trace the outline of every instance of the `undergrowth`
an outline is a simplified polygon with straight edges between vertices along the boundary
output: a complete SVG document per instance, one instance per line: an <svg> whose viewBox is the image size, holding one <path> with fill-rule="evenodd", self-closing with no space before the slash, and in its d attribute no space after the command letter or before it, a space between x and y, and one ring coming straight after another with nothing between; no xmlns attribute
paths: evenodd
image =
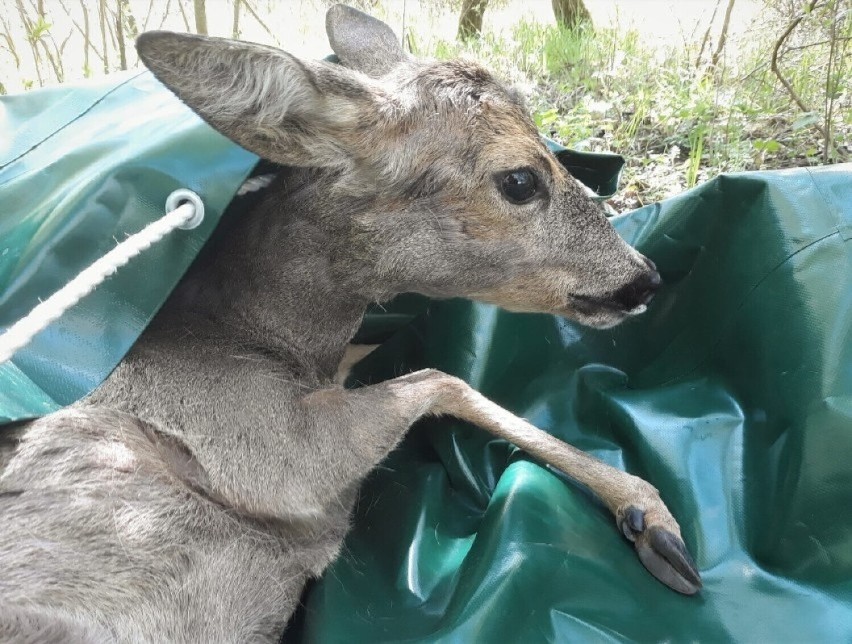
<svg viewBox="0 0 852 644"><path fill-rule="evenodd" d="M825 121L820 111L804 112L793 102L770 69L769 60L774 36L769 31L748 43L738 42L735 56L730 54L715 67L697 65L698 43L686 43L664 48L646 44L636 31L612 29L569 29L521 21L506 38L487 33L480 39L464 43L440 41L423 54L441 58L464 56L474 58L525 90L535 122L544 133L571 148L621 153L627 160L621 193L612 204L619 211L672 195L723 172L790 167L848 160L852 118L852 65L842 60L827 83L824 61L826 53L813 45L794 50L795 62L785 70L800 96L819 107L827 90L836 102L830 124L834 142L826 160L823 156L824 140L817 127ZM845 37L852 36L852 20L841 21Z"/></svg>
<svg viewBox="0 0 852 644"><path fill-rule="evenodd" d="M722 172L822 164L849 160L852 124L852 0L761 0L758 16L743 35L721 38L714 15L678 42L656 40L653 33L643 33L612 23L572 29L532 21L531 3L518 0L488 0L489 13L514 3L505 26L459 44L455 39L460 0L430 0L406 18L406 3L389 0L352 0L402 30L414 54L445 58L464 56L473 58L525 90L536 123L545 134L572 148L620 153L628 159L620 194L611 204L621 210L670 196ZM138 32L150 28L193 30L182 4L153 0L89 3L0 2L0 75L13 91L132 68L137 62L130 43ZM328 0L245 0L235 4L235 13L209 12L211 34L238 37L276 46L302 39L325 42L321 27ZM108 39L103 22L122 26ZM101 21L101 40L93 37L96 15ZM777 74L772 65L773 51L777 52Z"/></svg>

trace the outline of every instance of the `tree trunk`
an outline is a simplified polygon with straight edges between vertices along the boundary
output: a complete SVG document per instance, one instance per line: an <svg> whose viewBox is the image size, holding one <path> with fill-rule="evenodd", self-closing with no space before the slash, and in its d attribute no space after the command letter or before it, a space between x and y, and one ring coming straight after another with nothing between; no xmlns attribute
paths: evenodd
<svg viewBox="0 0 852 644"><path fill-rule="evenodd" d="M711 65L716 68L725 46L732 12L734 6L735 0L729 0L726 10L717 46L711 57Z"/></svg>
<svg viewBox="0 0 852 644"><path fill-rule="evenodd" d="M110 71L108 56L108 43L106 31L106 18L107 10L105 4L106 0L100 0L98 6L98 16L103 48L103 58L102 56L104 73L108 74Z"/></svg>
<svg viewBox="0 0 852 644"><path fill-rule="evenodd" d="M591 16L584 3L583 0L552 0L552 8L558 25L562 27L571 28L575 28L584 23L592 24Z"/></svg>
<svg viewBox="0 0 852 644"><path fill-rule="evenodd" d="M194 8L196 33L203 35L208 35L205 0L193 0Z"/></svg>
<svg viewBox="0 0 852 644"><path fill-rule="evenodd" d="M239 23L240 19L240 6L243 0L233 0L233 10L232 33L232 39L239 39L240 33Z"/></svg>
<svg viewBox="0 0 852 644"><path fill-rule="evenodd" d="M119 58L119 65L121 70L128 70L127 63L125 43L123 19L123 2L120 0L117 3L117 9L115 17L115 21L116 35L118 44Z"/></svg>
<svg viewBox="0 0 852 644"><path fill-rule="evenodd" d="M83 69L85 78L89 78L91 75L91 71L89 57L90 48L93 48L90 39L90 27L88 11L83 0L81 0L81 6L83 11L84 27L83 35L84 41L84 65Z"/></svg>
<svg viewBox="0 0 852 644"><path fill-rule="evenodd" d="M481 33L484 12L489 0L464 0L461 11L459 21L457 36L458 40L465 40L474 37L478 37Z"/></svg>

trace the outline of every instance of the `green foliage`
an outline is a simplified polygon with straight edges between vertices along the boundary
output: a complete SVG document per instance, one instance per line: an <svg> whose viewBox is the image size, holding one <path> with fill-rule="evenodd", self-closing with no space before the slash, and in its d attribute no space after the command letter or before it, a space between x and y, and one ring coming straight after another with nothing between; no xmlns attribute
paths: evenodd
<svg viewBox="0 0 852 644"><path fill-rule="evenodd" d="M562 143L580 149L618 152L627 158L625 194L635 194L625 208L675 193L721 172L815 164L849 159L852 130L852 13L849 0L818 0L812 12L801 14L814 0L762 0L761 11L744 36L730 38L715 67L708 62L718 45L718 20L707 43L700 42L708 24L698 25L689 42L658 46L653 34L599 24L594 29L587 22L573 28L524 20L524 11L508 10L509 0L489 0L487 16L495 17L501 6L511 17L503 31L485 30L481 37L464 42L434 40L439 33L454 38L462 0L432 0L406 15L404 40L416 56L472 57L524 90L535 122L541 130ZM77 77L108 73L116 61L115 40L108 33L100 39L95 12L83 1L47 5L46 15L36 11L40 3L0 2L1 65L6 59L16 70L4 78L10 91ZM138 28L129 0L114 0L109 6L122 8L125 43L141 28L153 28L173 19L165 28L182 29L178 13L159 2L151 2ZM358 6L398 27L402 16L393 0L353 0ZM262 29L259 38L276 38L263 21L282 3L268 0L255 3ZM304 10L303 21L321 23L324 2ZM780 82L769 62L778 43L778 68L796 97ZM15 42L29 43L25 57L19 55ZM110 64L90 66L89 53ZM16 7L21 18L8 27ZM66 77L63 63L76 66ZM91 29L85 46L82 29ZM87 47L84 63L77 54Z"/></svg>
<svg viewBox="0 0 852 644"><path fill-rule="evenodd" d="M33 21L27 36L31 43L35 43L50 32L51 24L46 21L43 16L39 16L37 20Z"/></svg>
<svg viewBox="0 0 852 644"><path fill-rule="evenodd" d="M617 152L628 157L627 189L641 192L637 205L647 198L656 199L691 186L721 172L817 164L823 141L818 129L825 119L821 100L828 92L837 103L832 122L836 141L847 140L852 132L852 112L848 87L852 86L852 68L844 58L826 81L827 44L810 45L785 52L785 69L794 87L815 109L804 113L792 100L769 69L769 56L783 19L778 18L746 41L727 45L735 51L719 69L696 64L700 41L668 48L651 46L636 31L599 28L570 29L520 21L509 36L503 38L487 32L477 41L462 43L439 41L427 54L443 59L467 54L528 90L528 99L536 126L560 142L577 148ZM840 25L848 33L852 19ZM810 44L825 36L811 34Z"/></svg>
<svg viewBox="0 0 852 644"><path fill-rule="evenodd" d="M692 133L689 137L689 156L686 171L686 184L688 188L694 187L698 182L699 171L702 161L702 155L707 132L706 127L702 122Z"/></svg>
<svg viewBox="0 0 852 644"><path fill-rule="evenodd" d="M751 143L758 152L774 154L780 151L781 145L777 140L766 140L756 139Z"/></svg>

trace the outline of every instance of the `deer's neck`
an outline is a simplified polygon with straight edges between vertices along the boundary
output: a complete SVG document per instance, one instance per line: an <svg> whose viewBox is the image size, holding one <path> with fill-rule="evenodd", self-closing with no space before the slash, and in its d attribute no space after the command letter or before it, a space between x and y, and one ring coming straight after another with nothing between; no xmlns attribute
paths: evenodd
<svg viewBox="0 0 852 644"><path fill-rule="evenodd" d="M204 350L237 350L274 355L299 377L322 382L333 378L348 343L358 328L370 298L364 294L358 267L340 264L346 254L339 245L345 242L325 225L318 210L339 207L329 203L323 188L324 178L301 170L286 170L269 189L263 201L250 212L241 213L218 229L209 249L192 268L156 321L158 327L191 327L191 336L184 332L177 335L205 345Z"/></svg>

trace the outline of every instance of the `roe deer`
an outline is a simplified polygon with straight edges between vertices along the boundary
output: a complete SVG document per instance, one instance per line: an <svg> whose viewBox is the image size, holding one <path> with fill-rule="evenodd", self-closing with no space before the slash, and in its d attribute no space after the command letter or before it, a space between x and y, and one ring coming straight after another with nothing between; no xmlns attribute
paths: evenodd
<svg viewBox="0 0 852 644"><path fill-rule="evenodd" d="M212 242L114 373L91 396L70 408L3 433L0 456L0 641L274 641L280 636L307 580L320 574L339 554L362 479L395 447L411 424L424 415L445 414L463 419L509 441L582 483L601 498L649 571L674 590L691 595L701 587L699 574L681 539L679 527L652 485L574 449L492 403L457 378L429 369L350 391L336 384L335 374L368 304L405 292L473 298L515 310L555 313L599 328L643 311L661 282L653 263L622 241L595 203L545 147L518 96L473 62L417 62L404 52L388 25L348 7L334 6L327 13L327 33L341 64L300 60L275 48L221 39L163 32L144 33L136 41L140 56L157 78L218 131L260 156L286 166L254 209L215 233Z"/></svg>

